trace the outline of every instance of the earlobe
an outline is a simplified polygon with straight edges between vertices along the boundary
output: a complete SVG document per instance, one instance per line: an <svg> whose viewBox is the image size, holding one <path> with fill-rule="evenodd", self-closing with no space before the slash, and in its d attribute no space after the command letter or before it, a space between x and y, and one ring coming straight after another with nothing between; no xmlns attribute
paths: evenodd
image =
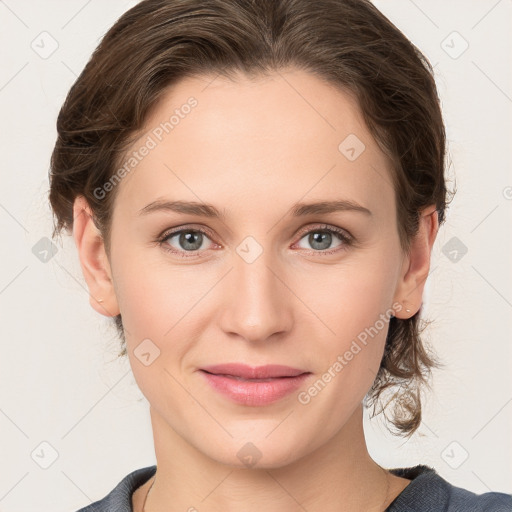
<svg viewBox="0 0 512 512"><path fill-rule="evenodd" d="M100 231L94 223L91 210L84 196L77 196L74 202L73 209L73 235L78 252L82 271L88 287L90 295L89 301L91 305L98 313L109 317L118 315L120 313L113 284L111 269L105 249L103 238Z"/></svg>
<svg viewBox="0 0 512 512"><path fill-rule="evenodd" d="M402 308L396 310L394 314L397 318L406 319L411 317L418 312L421 306L425 283L430 271L430 261L432 248L436 238L439 226L438 219L438 214L435 206L431 206L421 211L420 215L418 232L412 241L409 252L404 258L399 281L395 293L395 302L400 304Z"/></svg>

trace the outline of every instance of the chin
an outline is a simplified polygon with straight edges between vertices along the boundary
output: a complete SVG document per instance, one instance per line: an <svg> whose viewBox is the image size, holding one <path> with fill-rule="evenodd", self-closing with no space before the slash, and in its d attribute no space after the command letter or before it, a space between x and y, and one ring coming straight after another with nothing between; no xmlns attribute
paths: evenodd
<svg viewBox="0 0 512 512"><path fill-rule="evenodd" d="M267 430L259 436L255 435L251 438L246 435L241 439L231 438L227 441L223 443L217 443L213 451L210 445L207 450L202 450L205 455L218 462L239 469L270 469L281 468L294 462L304 455L292 438L283 439L277 436L272 440L267 438L269 430Z"/></svg>

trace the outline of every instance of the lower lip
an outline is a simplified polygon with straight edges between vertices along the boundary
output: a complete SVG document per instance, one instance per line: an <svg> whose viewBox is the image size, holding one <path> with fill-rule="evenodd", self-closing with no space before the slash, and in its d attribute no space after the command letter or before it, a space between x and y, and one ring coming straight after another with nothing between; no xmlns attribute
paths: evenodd
<svg viewBox="0 0 512 512"><path fill-rule="evenodd" d="M287 395L297 390L303 383L311 373L306 373L293 377L284 377L261 380L239 380L233 377L222 375L211 374L201 370L209 384L217 391L225 395L235 402L241 404L249 406L261 406L270 404L283 398Z"/></svg>

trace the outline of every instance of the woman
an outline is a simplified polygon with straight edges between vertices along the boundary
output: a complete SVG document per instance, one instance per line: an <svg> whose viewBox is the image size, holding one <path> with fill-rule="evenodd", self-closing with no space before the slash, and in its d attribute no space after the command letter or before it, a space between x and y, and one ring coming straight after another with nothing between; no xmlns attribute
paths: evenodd
<svg viewBox="0 0 512 512"><path fill-rule="evenodd" d="M480 496L450 484L427 465L386 470L370 458L363 433L363 405L375 405L387 390L393 390L390 423L400 435L410 436L421 423L420 391L437 361L422 345L419 318L432 247L448 206L444 177L445 133L432 70L424 56L367 0L214 0L205 4L189 0L145 0L123 15L108 32L66 98L58 119L58 137L52 158L50 201L56 217L55 235L64 229L73 233L94 310L114 319L138 385L149 402L157 465L129 473L109 495L81 511L275 510L298 511L512 510L512 496L494 491Z"/></svg>

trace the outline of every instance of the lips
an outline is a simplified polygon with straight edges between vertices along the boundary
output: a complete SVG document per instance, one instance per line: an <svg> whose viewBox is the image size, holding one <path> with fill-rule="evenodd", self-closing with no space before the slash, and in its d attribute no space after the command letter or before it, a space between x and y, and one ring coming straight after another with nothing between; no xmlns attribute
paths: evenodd
<svg viewBox="0 0 512 512"><path fill-rule="evenodd" d="M200 369L211 374L228 376L244 380L269 379L273 379L285 377L295 377L308 372L307 371L283 365L268 365L253 367L239 363L228 363L226 364L207 366Z"/></svg>
<svg viewBox="0 0 512 512"><path fill-rule="evenodd" d="M200 372L211 388L233 402L246 406L266 406L279 401L294 392L311 377L312 373L299 369L281 365L269 365L254 367L238 363L230 363L221 365L208 366L201 369Z"/></svg>

